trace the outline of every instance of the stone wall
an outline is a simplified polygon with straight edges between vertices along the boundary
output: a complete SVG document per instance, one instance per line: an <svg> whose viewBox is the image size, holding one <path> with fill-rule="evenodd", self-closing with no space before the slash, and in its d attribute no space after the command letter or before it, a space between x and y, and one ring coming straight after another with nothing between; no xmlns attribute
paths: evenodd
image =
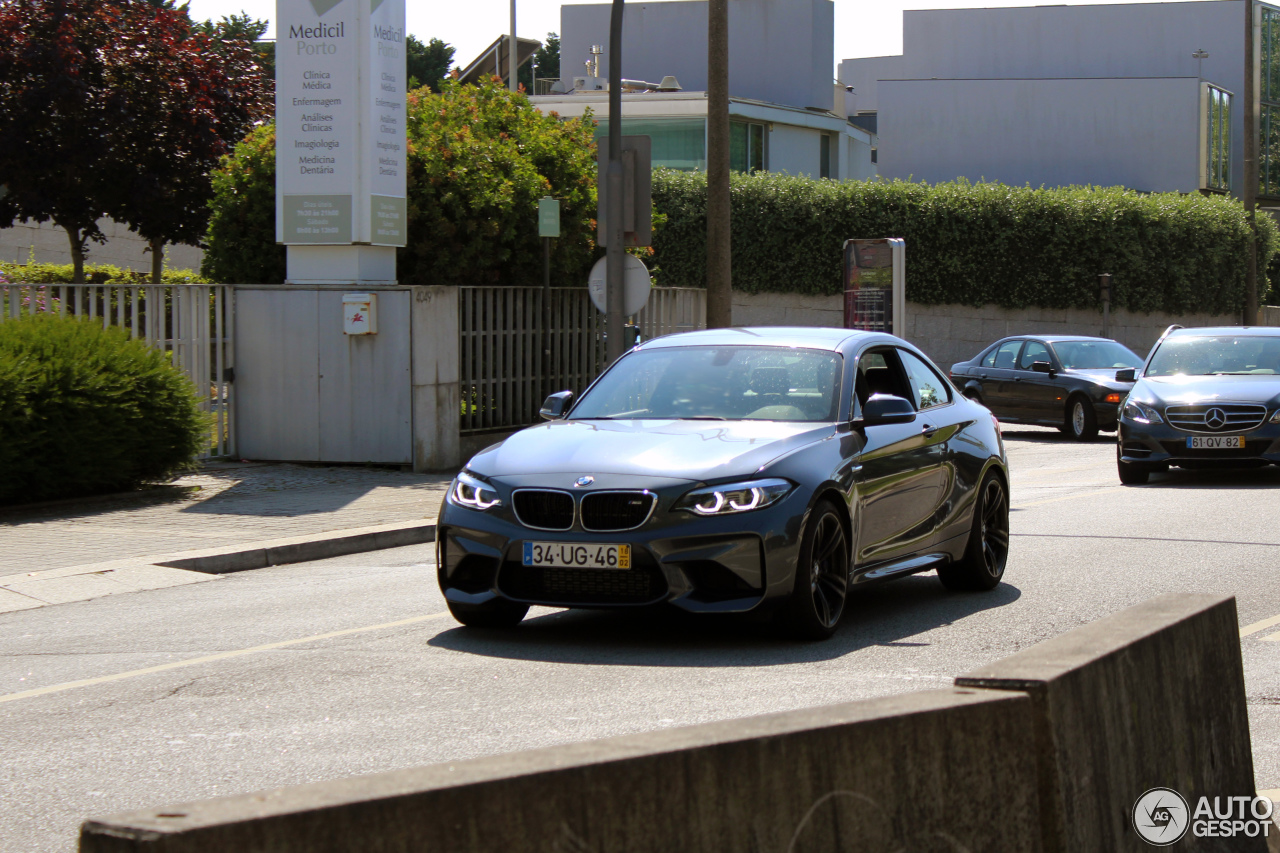
<svg viewBox="0 0 1280 853"><path fill-rule="evenodd" d="M0 261L19 263L34 262L64 264L72 263L68 238L64 230L50 222L42 223L21 223L10 228L0 230ZM124 225L110 220L102 220L98 224L108 241L104 244L88 242L86 264L107 264L148 273L151 268L151 258L146 243ZM203 255L202 249L183 245L171 245L164 248L168 268L199 270Z"/></svg>
<svg viewBox="0 0 1280 853"><path fill-rule="evenodd" d="M944 369L954 363L972 358L986 345L1002 337L1019 333L1102 335L1102 310L1065 309L1007 309L992 305L976 308L958 305L926 305L907 302L904 337L922 349ZM732 321L735 326L765 326L782 325L842 327L842 297L768 293L752 295L734 292ZM1118 310L1111 311L1109 335L1144 356L1168 326L1176 323L1186 326L1237 325L1240 317L1195 313L1177 315L1155 312L1148 314ZM1280 308L1271 308L1259 322L1280 323Z"/></svg>

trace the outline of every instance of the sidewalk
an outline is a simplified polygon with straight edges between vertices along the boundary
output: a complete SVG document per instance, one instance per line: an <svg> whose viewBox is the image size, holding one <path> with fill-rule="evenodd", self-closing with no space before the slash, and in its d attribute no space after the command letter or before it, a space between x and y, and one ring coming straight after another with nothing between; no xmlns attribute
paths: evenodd
<svg viewBox="0 0 1280 853"><path fill-rule="evenodd" d="M25 579L106 573L128 564L149 568L152 576L178 572L179 568L158 570L152 563L182 552L250 548L256 543L435 519L450 478L443 475L424 475L372 468L320 467L267 463L212 463L165 489L107 500L78 502L30 509L0 509L0 587L12 591ZM0 611L15 609L0 598ZM171 575L175 582L188 582L179 575Z"/></svg>

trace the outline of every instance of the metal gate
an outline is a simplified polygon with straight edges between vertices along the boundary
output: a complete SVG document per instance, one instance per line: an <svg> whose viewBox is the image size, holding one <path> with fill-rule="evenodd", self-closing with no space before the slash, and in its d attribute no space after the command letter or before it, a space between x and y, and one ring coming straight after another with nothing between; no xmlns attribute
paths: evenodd
<svg viewBox="0 0 1280 853"><path fill-rule="evenodd" d="M211 415L210 445L200 458L234 455L232 375L234 288L228 285L134 285L112 284L42 285L0 283L0 321L43 312L82 317L126 330L131 336L170 354L173 364L193 382L202 409Z"/></svg>

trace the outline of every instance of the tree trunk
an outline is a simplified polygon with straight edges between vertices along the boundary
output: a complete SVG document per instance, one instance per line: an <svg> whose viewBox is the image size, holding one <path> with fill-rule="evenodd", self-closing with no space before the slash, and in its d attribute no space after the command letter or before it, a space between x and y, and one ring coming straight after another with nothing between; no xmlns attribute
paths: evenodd
<svg viewBox="0 0 1280 853"><path fill-rule="evenodd" d="M68 236L73 266L72 283L81 284L85 282L84 273L85 249L84 245L85 241L82 230L76 227L63 226Z"/></svg>
<svg viewBox="0 0 1280 853"><path fill-rule="evenodd" d="M164 241L158 239L150 241L151 263L151 282L154 284L161 284L162 280L164 253Z"/></svg>

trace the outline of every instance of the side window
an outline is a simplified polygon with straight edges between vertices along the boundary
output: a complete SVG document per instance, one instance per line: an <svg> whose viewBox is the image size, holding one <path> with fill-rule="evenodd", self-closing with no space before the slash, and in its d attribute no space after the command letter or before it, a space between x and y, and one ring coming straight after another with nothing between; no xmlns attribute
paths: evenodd
<svg viewBox="0 0 1280 853"><path fill-rule="evenodd" d="M1040 361L1053 361L1045 344L1038 341L1028 341L1023 351L1018 363L1020 369L1027 370L1031 370L1033 362Z"/></svg>
<svg viewBox="0 0 1280 853"><path fill-rule="evenodd" d="M911 398L896 360L887 350L865 352L859 357L857 375L855 379L855 391L859 404L863 404L873 394L884 394Z"/></svg>
<svg viewBox="0 0 1280 853"><path fill-rule="evenodd" d="M981 362L981 367L994 368L995 366L995 362L999 348L993 346L987 353Z"/></svg>
<svg viewBox="0 0 1280 853"><path fill-rule="evenodd" d="M1018 352L1023 342L1020 340L1014 340L1001 345L996 351L993 367L1001 369L1013 369L1015 366Z"/></svg>
<svg viewBox="0 0 1280 853"><path fill-rule="evenodd" d="M898 350L898 354L907 376L913 398L918 410L923 410L950 402L948 383L923 361L913 354L904 350Z"/></svg>

